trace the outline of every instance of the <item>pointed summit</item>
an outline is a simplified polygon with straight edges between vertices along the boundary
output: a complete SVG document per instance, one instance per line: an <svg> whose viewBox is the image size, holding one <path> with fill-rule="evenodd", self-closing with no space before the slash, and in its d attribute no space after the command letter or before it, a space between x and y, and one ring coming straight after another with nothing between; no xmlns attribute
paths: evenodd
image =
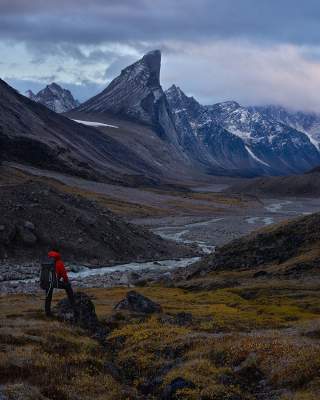
<svg viewBox="0 0 320 400"><path fill-rule="evenodd" d="M78 106L79 102L75 100L70 91L63 88L54 82L53 82L40 91L35 95L30 89L26 93L27 97L34 101L42 104L53 111L60 113L66 112Z"/></svg>
<svg viewBox="0 0 320 400"><path fill-rule="evenodd" d="M155 129L159 136L170 140L176 142L176 133L168 103L165 95L160 84L161 52L157 49L146 54L138 61L122 70L119 76L114 79L105 90L81 105L76 111L88 113L110 113L131 119L151 126Z"/></svg>
<svg viewBox="0 0 320 400"><path fill-rule="evenodd" d="M119 76L114 79L107 87L106 89L80 106L77 111L84 112L112 113L122 115L138 121L153 125L156 111L155 106L159 99L163 96L163 92L160 83L161 53L158 49L146 54L138 61L122 70Z"/></svg>

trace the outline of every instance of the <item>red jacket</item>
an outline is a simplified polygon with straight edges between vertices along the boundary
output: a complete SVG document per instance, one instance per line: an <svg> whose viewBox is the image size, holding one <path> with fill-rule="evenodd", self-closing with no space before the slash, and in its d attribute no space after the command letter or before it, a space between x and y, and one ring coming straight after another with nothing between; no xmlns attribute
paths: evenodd
<svg viewBox="0 0 320 400"><path fill-rule="evenodd" d="M60 279L62 278L65 283L68 283L68 277L67 272L65 268L65 266L62 260L61 261L61 256L58 252L52 251L51 250L48 254L49 259L50 258L54 258L55 262L55 268L58 279Z"/></svg>

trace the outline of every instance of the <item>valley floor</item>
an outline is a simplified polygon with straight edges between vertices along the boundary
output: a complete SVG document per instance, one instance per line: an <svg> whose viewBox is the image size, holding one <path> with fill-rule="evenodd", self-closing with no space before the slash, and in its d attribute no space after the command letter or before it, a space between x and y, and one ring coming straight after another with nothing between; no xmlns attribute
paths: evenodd
<svg viewBox="0 0 320 400"><path fill-rule="evenodd" d="M178 282L170 279L176 267L184 267L195 260L179 260L137 263L98 270L75 264L70 275L76 291L84 291L92 298L100 321L108 332L102 343L80 328L55 319L45 319L43 312L44 297L35 279L38 275L37 266L11 266L1 266L0 302L0 398L7 400L86 400L94 398L98 400L144 399L237 400L318 400L320 396L320 279L316 276L288 280L263 275L259 277L251 270L210 273L204 277ZM199 246L205 254L215 247L262 227L288 219L318 211L320 207L320 199L261 199L226 195L215 191L217 187L204 187L195 192L185 192L121 188L117 191L109 185L85 186L83 181L55 176L37 176L42 180L62 190L93 198L134 223L143 225L165 238ZM128 292L128 286L137 286L137 291L160 304L163 311L152 315L115 311L114 307ZM55 292L54 303L63 297L63 293ZM12 280L12 271L20 278ZM8 279L3 279L5 267Z"/></svg>
<svg viewBox="0 0 320 400"><path fill-rule="evenodd" d="M23 171L19 168L19 179L26 179L26 173L66 193L79 194L87 198L95 200L134 224L142 225L164 238L195 246L205 254L212 252L214 248L251 232L256 229L281 222L281 221L320 211L320 199L287 198L281 199L261 199L254 197L225 194L219 191L227 186L228 178L223 185L223 181L202 187L195 187L194 191L176 191L172 189L129 188L88 181L51 172L37 170L33 168L23 167ZM148 281L156 280L163 276L169 277L175 268L184 267L195 262L196 258L187 259L155 260L151 262L139 263L135 262L96 270L84 265L71 265L71 278L77 287L112 287L120 285L128 286L142 279ZM1 267L0 291L5 292L34 292L38 286L37 279L39 272L38 264L26 266L8 265Z"/></svg>

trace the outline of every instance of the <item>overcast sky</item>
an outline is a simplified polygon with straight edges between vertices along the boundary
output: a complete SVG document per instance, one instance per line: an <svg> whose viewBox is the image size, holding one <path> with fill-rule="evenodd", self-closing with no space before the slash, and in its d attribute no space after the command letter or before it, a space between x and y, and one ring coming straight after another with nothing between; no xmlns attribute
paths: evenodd
<svg viewBox="0 0 320 400"><path fill-rule="evenodd" d="M158 48L162 50L162 84L165 89L175 82L188 94L207 104L228 100L235 100L245 105L274 103L293 108L320 111L320 0L314 0L84 0L0 0L0 76L22 92L30 88L36 91L53 80L72 90L81 101L103 89L123 68L136 60L146 52Z"/></svg>

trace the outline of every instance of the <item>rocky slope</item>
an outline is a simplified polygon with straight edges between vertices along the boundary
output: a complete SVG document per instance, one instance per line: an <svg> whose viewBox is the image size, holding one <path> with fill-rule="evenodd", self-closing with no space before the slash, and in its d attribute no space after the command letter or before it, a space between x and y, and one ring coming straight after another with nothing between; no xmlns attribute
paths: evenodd
<svg viewBox="0 0 320 400"><path fill-rule="evenodd" d="M230 171L244 175L282 175L306 171L319 163L320 159L319 150L305 133L298 131L296 127L275 120L254 109L246 108L235 102L218 103L212 106L202 106L193 98L187 97L180 88L173 86L165 92L173 112L176 126L184 144L191 153L193 157L202 159L213 168L218 165Z"/></svg>
<svg viewBox="0 0 320 400"><path fill-rule="evenodd" d="M87 200L80 196L74 196L63 193L39 182L31 182L4 186L1 187L0 210L1 215L0 232L0 263L4 264L15 261L25 263L36 261L44 257L50 247L58 247L67 260L77 262L87 262L98 265L106 265L118 262L127 262L135 260L173 258L193 253L190 249L183 246L179 246L172 242L166 241L144 229L125 222L95 202Z"/></svg>
<svg viewBox="0 0 320 400"><path fill-rule="evenodd" d="M55 83L50 84L36 94L29 90L25 93L27 97L34 101L42 104L51 110L57 113L63 113L68 111L80 105L79 101L75 100L73 96L70 91L63 88L59 85Z"/></svg>
<svg viewBox="0 0 320 400"><path fill-rule="evenodd" d="M320 251L320 234L318 229L320 221L320 212L309 216L299 218L257 231L245 237L233 241L228 244L218 248L214 254L206 257L192 267L189 273L193 276L201 275L213 271L236 271L250 269L254 274L258 270L262 270L263 274L278 275L293 277L302 276L319 273Z"/></svg>
<svg viewBox="0 0 320 400"><path fill-rule="evenodd" d="M309 138L312 143L320 150L320 114L312 112L295 111L291 111L283 107L274 105L269 105L265 106L251 107L250 109L258 112L263 115L267 118L281 123L291 127L301 132L304 132Z"/></svg>
<svg viewBox="0 0 320 400"><path fill-rule="evenodd" d="M41 104L35 102L21 95L0 79L0 130L1 156L5 161L11 161L92 179L132 185L154 182L164 179L171 174L178 176L190 174L180 158L175 156L175 150L164 143L151 128L135 124L128 124L122 120L116 122L120 130L107 127L103 129L103 133L96 128L77 123L61 115L56 114ZM142 142L142 148L131 143L133 137L135 142ZM144 146L145 142L150 145ZM115 130L117 135L113 136Z"/></svg>

